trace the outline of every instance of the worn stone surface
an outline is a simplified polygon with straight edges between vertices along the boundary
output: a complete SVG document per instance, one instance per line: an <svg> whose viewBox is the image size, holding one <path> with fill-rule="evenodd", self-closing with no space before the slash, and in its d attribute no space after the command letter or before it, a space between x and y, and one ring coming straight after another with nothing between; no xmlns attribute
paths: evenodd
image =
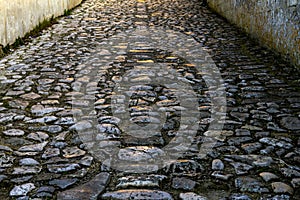
<svg viewBox="0 0 300 200"><path fill-rule="evenodd" d="M104 199L145 199L156 199L169 200L173 199L170 194L167 193L162 191L152 190L118 190L120 191L111 192L103 194L102 197Z"/></svg>
<svg viewBox="0 0 300 200"><path fill-rule="evenodd" d="M271 52L255 44L245 35L210 11L201 0L144 0L119 1L115 0L86 0L69 15L59 18L56 23L42 31L40 36L35 37L0 60L0 194L1 198L46 199L119 198L152 199L255 199L259 196L263 199L299 199L299 132L297 128L300 110L300 97L298 89L299 73ZM217 80L209 65L204 62L199 51L201 46L211 57L223 80ZM36 188L18 196L10 195L14 187L33 183ZM216 113L213 99L223 104L221 111ZM181 83L192 88L193 95L188 94L188 90L178 89ZM224 99L214 98L219 92L226 95L226 104ZM225 120L222 130L218 130L217 125ZM189 59L199 56L195 64ZM169 80L170 84L164 85L164 80ZM153 45L155 39L160 42ZM118 91L124 89L124 94Z"/></svg>
<svg viewBox="0 0 300 200"><path fill-rule="evenodd" d="M286 193L293 194L293 192L294 192L292 187L284 183L280 182L274 182L273 184L272 182L272 187L274 192L277 193Z"/></svg>
<svg viewBox="0 0 300 200"><path fill-rule="evenodd" d="M103 191L105 187L109 180L110 175L107 173L99 173L101 174L97 174L93 179L86 183L78 187L73 188L69 190L67 190L58 194L57 198L63 200L78 200L85 199L96 200L101 192Z"/></svg>

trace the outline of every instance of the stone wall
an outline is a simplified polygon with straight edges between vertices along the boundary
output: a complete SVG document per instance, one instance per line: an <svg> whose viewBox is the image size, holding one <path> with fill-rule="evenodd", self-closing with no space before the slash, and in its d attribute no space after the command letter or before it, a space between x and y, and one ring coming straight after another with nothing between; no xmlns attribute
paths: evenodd
<svg viewBox="0 0 300 200"><path fill-rule="evenodd" d="M235 24L242 28L251 35L259 40L263 44L273 49L289 58L293 64L299 67L300 65L300 4L300 0L207 0L209 6L214 10L230 21L230 22Z"/></svg>
<svg viewBox="0 0 300 200"><path fill-rule="evenodd" d="M64 14L64 11L72 8L80 4L82 0L0 0L0 47L3 46L14 43L18 37L22 37L33 29L41 22L45 19L49 19L53 16L56 17Z"/></svg>

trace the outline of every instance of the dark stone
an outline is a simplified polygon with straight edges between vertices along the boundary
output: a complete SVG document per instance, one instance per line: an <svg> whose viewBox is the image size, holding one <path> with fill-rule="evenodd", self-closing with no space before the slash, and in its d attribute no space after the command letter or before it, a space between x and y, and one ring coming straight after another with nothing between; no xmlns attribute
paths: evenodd
<svg viewBox="0 0 300 200"><path fill-rule="evenodd" d="M105 189L105 187L108 183L110 177L109 173L101 173L96 175L93 179L86 183L82 185L69 190L68 190L58 193L57 198L57 199L62 200L84 200L82 199L96 200L101 192Z"/></svg>

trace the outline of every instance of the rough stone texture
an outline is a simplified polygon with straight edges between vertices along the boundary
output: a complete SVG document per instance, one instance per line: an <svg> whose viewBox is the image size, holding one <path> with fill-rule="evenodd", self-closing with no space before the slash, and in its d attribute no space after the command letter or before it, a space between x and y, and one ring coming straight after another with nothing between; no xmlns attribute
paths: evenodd
<svg viewBox="0 0 300 200"><path fill-rule="evenodd" d="M81 200L83 199L96 200L99 195L104 189L106 185L108 182L110 175L107 173L101 173L97 175L93 178L93 179L86 183L82 185L63 192L58 193L57 198L57 199L62 200Z"/></svg>
<svg viewBox="0 0 300 200"><path fill-rule="evenodd" d="M36 189L25 191L19 199L51 199L72 198L114 198L159 199L166 198L181 199L299 199L299 167L300 159L299 116L300 110L299 73L286 62L265 48L259 46L230 24L209 10L201 0L86 0L69 15L59 18L56 24L42 31L40 35L0 60L0 199L14 199L13 187L33 183ZM215 117L210 117L215 109L211 101L216 91L215 82L221 82L220 89L227 97L226 116L216 112L226 120L222 130L217 130ZM210 71L200 71L207 66L200 57L194 64L189 58L197 57L202 46L211 56L223 80L214 77ZM176 89L181 81L192 87L197 101L196 107L189 104L193 101L185 91ZM154 77L168 78L173 84L166 86L162 82L142 83ZM122 80L127 80L130 85L122 95L115 86L122 86ZM186 110L190 110L200 117L186 116ZM166 67L158 73L152 71L157 66ZM152 43L151 38L157 38L159 43ZM99 185L93 178L100 176ZM189 102L184 104L178 96ZM193 137L190 130L197 130ZM130 42L119 42L131 38ZM132 127L134 131L129 132L128 127ZM143 133L153 129L148 135ZM107 173L111 177L106 181ZM196 69L198 62L201 69ZM184 130L180 135L181 125ZM183 135L188 136L186 142Z"/></svg>
<svg viewBox="0 0 300 200"><path fill-rule="evenodd" d="M260 41L267 46L274 49L283 54L288 56L296 66L300 67L300 48L299 44L300 40L300 26L299 22L300 2L299 0L283 0L279 1L267 0L263 1L251 0L207 0L210 7L233 23L242 28L256 38L259 38Z"/></svg>
<svg viewBox="0 0 300 200"><path fill-rule="evenodd" d="M162 191L152 190L147 190L143 189L145 190L120 190L113 192L106 193L102 195L102 199L152 199L171 200L173 199L170 194Z"/></svg>

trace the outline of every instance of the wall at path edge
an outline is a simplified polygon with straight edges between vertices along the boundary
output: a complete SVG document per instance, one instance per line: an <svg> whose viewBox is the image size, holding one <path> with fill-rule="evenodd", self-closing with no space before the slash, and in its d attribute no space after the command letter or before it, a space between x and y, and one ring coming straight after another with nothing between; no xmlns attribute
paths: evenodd
<svg viewBox="0 0 300 200"><path fill-rule="evenodd" d="M39 23L46 19L50 19L52 16L56 17L64 14L64 11L73 8L78 5L83 1L81 0L0 0L0 49L1 51L1 46L4 47L9 44L13 44L18 37L23 37L27 33L34 29Z"/></svg>
<svg viewBox="0 0 300 200"><path fill-rule="evenodd" d="M300 0L207 0L208 5L215 11L232 23L242 28L247 32L266 46L284 55L291 60L291 63L300 68Z"/></svg>

